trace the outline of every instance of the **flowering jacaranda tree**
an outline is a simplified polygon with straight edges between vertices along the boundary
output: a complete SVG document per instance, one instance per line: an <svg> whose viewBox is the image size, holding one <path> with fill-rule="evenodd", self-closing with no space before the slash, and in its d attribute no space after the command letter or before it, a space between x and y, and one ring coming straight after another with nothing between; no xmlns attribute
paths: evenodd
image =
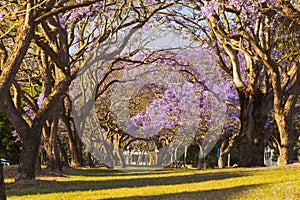
<svg viewBox="0 0 300 200"><path fill-rule="evenodd" d="M223 125L224 111L225 111L223 99L227 95L220 83L220 76L213 66L216 64L207 50L191 49L186 50L168 51L159 52L145 56L138 54L128 61L115 62L111 69L116 69L101 87L108 91L98 96L103 90L98 90L98 83L102 81L99 71L86 71L77 77L78 84L71 86L74 94L73 105L75 120L83 142L87 150L91 152L98 160L113 168L118 162L124 168L124 151L135 149L141 152L158 150L155 164L163 165L170 161L179 158L184 149L195 140L201 140L200 145L202 149L198 158L203 158L211 149L219 138ZM106 66L101 62L95 64L97 69L105 71ZM205 131L200 133L199 128L205 122ZM105 95L97 104L95 97Z"/></svg>
<svg viewBox="0 0 300 200"><path fill-rule="evenodd" d="M92 1L80 3L71 3L55 2L51 1L47 2L27 1L6 1L1 3L0 17L1 29L1 79L0 83L1 99L1 105L5 111L7 116L17 131L23 142L22 154L20 159L19 178L34 178L35 164L38 146L39 146L39 136L41 127L44 123L43 122L47 118L47 114L43 111L36 115L35 120L31 118L33 112L29 112L28 116L22 109L21 99L28 99L26 94L22 94L19 86L16 80L16 76L21 66L26 65L24 61L29 49L33 47L32 44L37 26L43 21L59 13L68 11L72 9L90 5L97 1ZM10 89L12 84L14 84L14 90L13 99L11 98ZM31 108L36 108L34 102L31 102ZM52 9L55 4L58 4L58 8Z"/></svg>
<svg viewBox="0 0 300 200"><path fill-rule="evenodd" d="M49 139L49 143L55 144L59 113L62 107L64 97L72 80L76 75L86 57L86 53L95 47L103 47L103 51L108 50L104 48L114 45L113 39L119 37L130 37L133 31L142 28L154 14L172 4L164 1L158 3L140 2L130 2L90 0L92 1L36 1L2 2L1 7L1 26L3 27L1 35L1 79L0 86L2 106L19 135L22 141L22 149L19 168L16 180L29 179L35 178L35 166L42 130ZM38 92L29 93L21 89L22 84L27 81L22 79L21 67L33 69L40 74L40 79L34 81L41 87L36 91L43 91L43 95L38 98ZM106 51L106 55L111 57L124 47L125 43L112 51ZM10 87L13 83L15 92L10 94ZM50 147L55 153L55 145ZM123 29L127 31L121 33Z"/></svg>
<svg viewBox="0 0 300 200"><path fill-rule="evenodd" d="M181 30L186 30L200 43L215 50L216 57L220 65L227 74L232 80L235 85L239 95L241 111L241 129L239 139L240 160L239 165L246 166L264 165L263 160L263 151L270 135L268 129L273 129L274 123L267 123L267 117L273 106L275 113L275 118L281 137L281 150L280 163L284 165L292 162L292 154L293 141L290 129L291 119L293 113L298 92L299 61L298 51L299 39L295 39L299 29L299 25L296 17L299 11L296 3L284 1L245 1L241 0L223 1L191 1L190 3L184 2L174 10L170 10L170 14L166 19L174 21L170 25L179 24ZM291 26L288 29L283 26L290 22ZM291 45L282 45L282 41L285 44ZM182 12L177 12L179 8Z"/></svg>

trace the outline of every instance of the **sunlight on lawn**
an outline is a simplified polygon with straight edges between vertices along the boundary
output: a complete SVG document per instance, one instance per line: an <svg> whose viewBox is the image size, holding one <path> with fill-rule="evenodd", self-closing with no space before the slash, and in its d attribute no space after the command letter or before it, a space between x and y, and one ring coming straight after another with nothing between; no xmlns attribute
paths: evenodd
<svg viewBox="0 0 300 200"><path fill-rule="evenodd" d="M126 173L110 172L105 170L89 169L77 169L72 171L65 177L45 177L41 179L48 182L28 186L11 184L7 186L8 199L108 199L208 199L288 199L297 199L300 195L300 167L295 168L268 168L252 169L198 170L177 170L157 171L149 173Z"/></svg>

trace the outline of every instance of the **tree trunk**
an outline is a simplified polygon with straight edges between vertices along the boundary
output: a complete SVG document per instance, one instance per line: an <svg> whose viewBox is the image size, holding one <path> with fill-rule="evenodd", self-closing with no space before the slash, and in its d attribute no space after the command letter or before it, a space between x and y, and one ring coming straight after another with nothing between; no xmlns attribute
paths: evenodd
<svg viewBox="0 0 300 200"><path fill-rule="evenodd" d="M204 158L203 151L201 144L198 144L199 148L198 159L197 168L199 169L203 169L205 164L204 162Z"/></svg>
<svg viewBox="0 0 300 200"><path fill-rule="evenodd" d="M92 168L96 167L95 166L94 162L92 158L92 156L90 152L87 152L86 159L87 157L88 166Z"/></svg>
<svg viewBox="0 0 300 200"><path fill-rule="evenodd" d="M238 165L242 167L264 166L264 154L265 140L264 142L265 136L265 128L267 117L269 110L268 101L264 97L262 93L258 92L252 96L244 93L245 92L239 92L241 108L240 118L241 124L240 134L239 139L239 161Z"/></svg>
<svg viewBox="0 0 300 200"><path fill-rule="evenodd" d="M71 166L79 167L82 166L83 162L82 157L82 144L74 125L72 129L72 125L71 122L74 123L71 120L71 118L65 115L64 115L61 117L66 127L68 134L69 143L70 147L71 161Z"/></svg>
<svg viewBox="0 0 300 200"><path fill-rule="evenodd" d="M220 157L219 164L219 168L225 168L227 166L228 160L228 152L224 152L220 150Z"/></svg>
<svg viewBox="0 0 300 200"><path fill-rule="evenodd" d="M57 136L57 142L59 150L59 155L61 162L62 165L68 167L69 167L69 165L67 153L58 135Z"/></svg>
<svg viewBox="0 0 300 200"><path fill-rule="evenodd" d="M47 157L47 159L46 166L52 170L62 170L62 167L60 159L58 146L57 141L58 120L57 118L52 121L45 124L50 124L50 127L44 127L43 131L44 139L44 147L46 151Z"/></svg>
<svg viewBox="0 0 300 200"><path fill-rule="evenodd" d="M17 173L15 179L15 181L20 181L26 179L35 179L35 175L36 163L38 152L40 139L39 138L34 130L32 130L32 134L26 134L31 137L27 138L23 138L22 143L22 148Z"/></svg>
<svg viewBox="0 0 300 200"><path fill-rule="evenodd" d="M225 135L229 133L225 132L224 132L221 137L222 143L221 142L220 153L219 168L225 168L228 164L228 155L235 146L236 145L236 141L239 136L239 133L236 129L236 132L231 135ZM234 127L237 128L238 130L238 127Z"/></svg>
<svg viewBox="0 0 300 200"><path fill-rule="evenodd" d="M274 106L275 118L280 136L280 147L279 164L282 166L293 163L294 157L294 149L293 151L294 143L294 134L292 130L292 118L295 113L294 112L297 100L299 96L300 86L300 69L299 66L295 75L295 80L291 86L292 89L282 90L281 75L279 71L272 71L272 75L271 77L274 94L274 102L273 100Z"/></svg>
<svg viewBox="0 0 300 200"><path fill-rule="evenodd" d="M286 118L283 115L279 114L275 114L275 116L278 128L280 135L280 148L279 165L284 166L288 164L291 164L295 160L294 155L294 151L296 150L293 150L294 144L294 133L292 130L292 119Z"/></svg>
<svg viewBox="0 0 300 200"><path fill-rule="evenodd" d="M41 167L41 160L39 154L37 155L36 164L36 172L39 173L40 172L42 168Z"/></svg>
<svg viewBox="0 0 300 200"><path fill-rule="evenodd" d="M0 200L6 200L6 195L5 188L4 177L2 164L0 162Z"/></svg>

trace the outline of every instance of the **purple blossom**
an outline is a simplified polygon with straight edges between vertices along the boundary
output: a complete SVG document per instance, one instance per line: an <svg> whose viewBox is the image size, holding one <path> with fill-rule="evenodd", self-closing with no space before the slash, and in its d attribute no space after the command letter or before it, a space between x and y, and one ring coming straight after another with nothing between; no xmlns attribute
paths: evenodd
<svg viewBox="0 0 300 200"><path fill-rule="evenodd" d="M209 45L206 43L202 45L202 48L206 49L209 48Z"/></svg>
<svg viewBox="0 0 300 200"><path fill-rule="evenodd" d="M28 116L32 119L34 119L35 116L34 115L28 106L24 106L23 109Z"/></svg>
<svg viewBox="0 0 300 200"><path fill-rule="evenodd" d="M92 16L93 14L93 12L91 11L89 12L87 12L86 15L88 16Z"/></svg>
<svg viewBox="0 0 300 200"><path fill-rule="evenodd" d="M16 130L13 130L11 133L14 138L15 138L15 142L22 142L20 137Z"/></svg>
<svg viewBox="0 0 300 200"><path fill-rule="evenodd" d="M15 130L14 129L11 133L13 137L17 137L18 135L17 131Z"/></svg>
<svg viewBox="0 0 300 200"><path fill-rule="evenodd" d="M241 2L238 0L232 0L231 3L233 6L239 6Z"/></svg>
<svg viewBox="0 0 300 200"><path fill-rule="evenodd" d="M42 105L45 97L45 94L43 90L42 92L39 96L37 102L39 109Z"/></svg>
<svg viewBox="0 0 300 200"><path fill-rule="evenodd" d="M103 12L102 14L102 18L105 19L109 18L108 17L108 16L107 12Z"/></svg>
<svg viewBox="0 0 300 200"><path fill-rule="evenodd" d="M208 18L209 18L213 15L215 11L214 11L213 7L209 6L205 6L201 7L201 9L203 16L207 17Z"/></svg>
<svg viewBox="0 0 300 200"><path fill-rule="evenodd" d="M96 7L102 7L103 5L102 0L101 2L97 2L95 3Z"/></svg>
<svg viewBox="0 0 300 200"><path fill-rule="evenodd" d="M0 21L3 21L4 19L4 13L0 12Z"/></svg>

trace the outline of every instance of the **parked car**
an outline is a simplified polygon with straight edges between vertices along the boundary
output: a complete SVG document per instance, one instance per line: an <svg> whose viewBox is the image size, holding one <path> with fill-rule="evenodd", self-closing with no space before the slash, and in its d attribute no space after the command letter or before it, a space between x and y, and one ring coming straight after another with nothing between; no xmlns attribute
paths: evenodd
<svg viewBox="0 0 300 200"><path fill-rule="evenodd" d="M2 166L8 166L16 164L16 163L10 161L4 160L6 159L1 159L1 162Z"/></svg>

